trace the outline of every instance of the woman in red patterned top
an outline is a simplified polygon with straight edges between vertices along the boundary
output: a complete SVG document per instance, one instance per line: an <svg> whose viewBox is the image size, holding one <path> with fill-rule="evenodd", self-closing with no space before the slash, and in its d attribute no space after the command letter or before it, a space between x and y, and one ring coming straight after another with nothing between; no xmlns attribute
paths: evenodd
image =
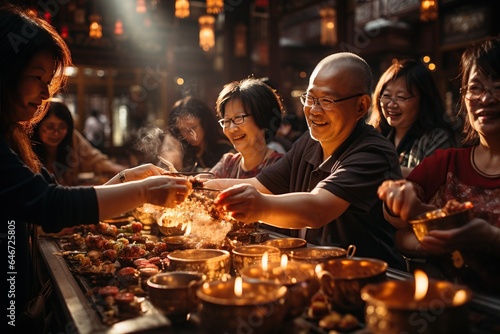
<svg viewBox="0 0 500 334"><path fill-rule="evenodd" d="M463 53L461 61L462 80L461 97L461 111L464 115L465 124L464 129L467 147L457 149L439 150L416 167L406 180L384 182L379 189L379 197L385 201L386 218L397 227L401 228L397 237L398 245L403 254L413 257L427 257L427 262L438 268L443 277L458 283L468 284L474 289L500 295L500 269L498 265L500 258L500 38L487 40L471 47ZM462 227L443 231L431 231L419 244L406 222L413 217L423 212L442 207L451 200L462 202L470 201L474 204L473 212L474 218Z"/></svg>
<svg viewBox="0 0 500 334"><path fill-rule="evenodd" d="M282 122L283 110L281 100L276 91L259 79L248 78L240 81L235 81L225 85L216 102L216 111L220 118L219 123L222 127L225 135L231 142L238 153L227 153L221 159L211 170L217 178L236 178L240 179L254 177L265 167L272 164L284 155L272 149L267 146L273 139Z"/></svg>

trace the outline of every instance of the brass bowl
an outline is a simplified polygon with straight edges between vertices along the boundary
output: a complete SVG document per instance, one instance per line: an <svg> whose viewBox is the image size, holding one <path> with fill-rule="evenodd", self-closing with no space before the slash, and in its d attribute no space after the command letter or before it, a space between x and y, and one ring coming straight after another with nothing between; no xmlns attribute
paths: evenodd
<svg viewBox="0 0 500 334"><path fill-rule="evenodd" d="M285 269L281 268L281 263L279 262L270 262L267 270L263 270L261 265L257 264L242 269L241 274L242 278L248 281L255 280L271 281L283 285L287 287L286 304L286 317L293 318L301 315L310 303L311 299L319 289L319 281L315 271L315 265L310 263L300 262L289 262Z"/></svg>
<svg viewBox="0 0 500 334"><path fill-rule="evenodd" d="M320 246L308 247L292 250L289 255L291 260L316 264L327 262L329 260L339 258L352 258L355 254L356 249L355 245L350 245L347 250L339 247L325 246Z"/></svg>
<svg viewBox="0 0 500 334"><path fill-rule="evenodd" d="M282 252L288 253L292 250L308 246L307 245L307 241L303 239L299 238L278 238L269 240L261 243L263 245L272 246L278 248Z"/></svg>
<svg viewBox="0 0 500 334"><path fill-rule="evenodd" d="M269 257L269 261L279 261L280 257L280 250L275 247L263 245L247 245L243 246L237 247L232 250L232 258L233 268L238 275L243 268L253 265L257 264L261 264L262 257L266 251Z"/></svg>
<svg viewBox="0 0 500 334"><path fill-rule="evenodd" d="M226 333L230 334L245 333L256 333L271 334L276 333L281 329L286 312L285 297L287 292L287 288L276 283L264 281L259 281L251 282L242 280L242 289L243 293L241 297L236 297L234 291L234 286L235 278L227 281L214 281L205 283L196 293L201 302L199 314L201 328L208 334L213 334Z"/></svg>
<svg viewBox="0 0 500 334"><path fill-rule="evenodd" d="M184 250L178 250L174 251L167 256L170 262L168 269L171 271L180 271L197 272L206 275L207 280L216 280L221 279L227 275L230 275L230 254L227 250L207 249L188 249Z"/></svg>
<svg viewBox="0 0 500 334"><path fill-rule="evenodd" d="M166 315L172 322L185 321L188 314L197 310L200 302L196 295L196 291L203 283L205 279L203 275L198 273L177 271L179 272L171 272L156 274L148 279L147 283L149 298L152 304Z"/></svg>
<svg viewBox="0 0 500 334"><path fill-rule="evenodd" d="M423 300L416 301L414 297L415 285L414 280L390 281L374 284L368 284L362 289L361 296L366 303L365 314L365 320L367 328L373 334L426 333L469 333L469 325L468 303L472 297L472 293L468 288L443 281L430 282L428 290ZM454 298L461 294L460 301Z"/></svg>
<svg viewBox="0 0 500 334"><path fill-rule="evenodd" d="M389 265L385 262L377 259L365 258L352 258L350 259L334 259L321 264L322 270L319 274L322 288L326 295L328 295L332 301L332 308L337 311L342 312L350 312L361 317L365 304L361 297L361 289L368 284L381 282L386 280L386 272Z"/></svg>
<svg viewBox="0 0 500 334"><path fill-rule="evenodd" d="M436 230L444 230L457 228L462 226L472 219L472 207L461 211L449 214L447 214L441 209L435 210L418 215L416 218L409 221L418 240L421 241L427 235L429 231Z"/></svg>

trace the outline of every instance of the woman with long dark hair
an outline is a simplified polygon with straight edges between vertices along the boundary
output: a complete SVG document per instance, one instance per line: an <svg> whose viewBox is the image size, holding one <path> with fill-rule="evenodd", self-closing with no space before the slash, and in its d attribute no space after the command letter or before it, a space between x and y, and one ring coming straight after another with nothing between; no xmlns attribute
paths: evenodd
<svg viewBox="0 0 500 334"><path fill-rule="evenodd" d="M447 148L456 146L455 134L452 121L446 113L436 85L429 71L421 62L411 59L396 61L381 75L373 94L372 111L368 123L376 128L393 143L399 156L403 174L405 176L426 157L430 155L438 148Z"/></svg>

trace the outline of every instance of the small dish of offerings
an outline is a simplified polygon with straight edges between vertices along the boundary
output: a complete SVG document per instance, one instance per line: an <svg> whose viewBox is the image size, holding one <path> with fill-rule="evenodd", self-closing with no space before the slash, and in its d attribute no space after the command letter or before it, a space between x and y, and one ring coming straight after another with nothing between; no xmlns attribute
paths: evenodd
<svg viewBox="0 0 500 334"><path fill-rule="evenodd" d="M472 217L472 212L473 204L469 202L460 203L459 201L453 199L448 201L444 207L439 209L423 213L409 221L418 240L421 241L431 230L446 230L460 227L467 223Z"/></svg>

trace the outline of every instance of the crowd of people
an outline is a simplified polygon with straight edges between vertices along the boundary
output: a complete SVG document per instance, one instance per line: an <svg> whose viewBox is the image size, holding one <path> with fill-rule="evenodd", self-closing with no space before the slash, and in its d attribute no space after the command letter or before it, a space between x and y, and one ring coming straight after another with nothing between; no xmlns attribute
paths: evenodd
<svg viewBox="0 0 500 334"><path fill-rule="evenodd" d="M475 289L499 296L500 268L494 264L500 259L500 75L500 38L491 38L472 45L462 54L461 63L460 111L464 119L463 142L456 126L444 110L438 91L428 70L417 60L406 59L395 62L383 73L372 92L374 78L367 62L355 53L340 52L327 56L319 62L310 76L307 90L300 96L307 127L282 153L274 150L272 145L286 119L281 97L276 90L261 80L251 77L226 84L219 93L214 112L199 98L191 96L178 100L169 114L167 133L159 154L170 163L168 167L185 173L210 171L216 178L203 181L207 187L223 189L215 203L242 223L264 222L286 234L303 238L312 244L348 247L356 244L357 256L384 259L393 269L410 270L409 261L419 258L430 275L468 285ZM165 176L166 170L151 163L130 167L116 164L89 143L74 127L71 114L65 104L52 98L64 84L63 69L71 64L71 55L64 41L49 23L15 7L0 8L0 201L6 207L2 212L3 222L15 222L17 270L16 309L19 314L44 283L39 278L36 243L38 226L47 232L57 232L63 228L83 224L94 224L127 212L145 203L173 207L185 199L193 186L188 178ZM432 231L419 242L407 222L419 214L444 206L451 200L473 203L473 218L464 226L444 231ZM108 175L104 185L77 186L77 174L88 171ZM13 44L7 35L24 36L23 43ZM5 223L0 242L6 244ZM462 258L459 266L455 258L457 249ZM26 37L26 26L36 34Z"/></svg>

